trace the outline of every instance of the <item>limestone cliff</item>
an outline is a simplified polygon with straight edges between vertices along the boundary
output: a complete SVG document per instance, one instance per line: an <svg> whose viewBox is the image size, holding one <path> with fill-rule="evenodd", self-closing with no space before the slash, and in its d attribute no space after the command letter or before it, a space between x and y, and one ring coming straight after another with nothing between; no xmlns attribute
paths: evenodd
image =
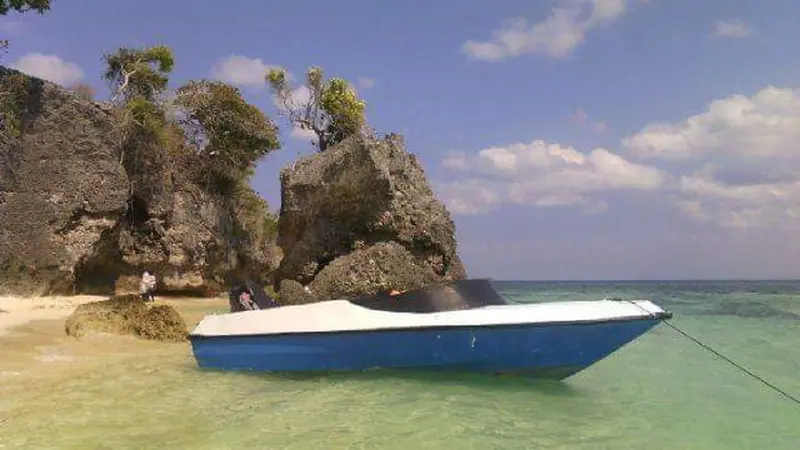
<svg viewBox="0 0 800 450"><path fill-rule="evenodd" d="M143 269L154 271L159 278L161 291L204 293L216 290L230 274L245 275L266 281L280 261L280 254L269 234L266 212L249 188L222 197L179 175L185 168L154 159L146 170L133 170L129 162L131 155L123 155L115 131L115 117L110 107L83 99L56 85L0 66L0 289L10 292L72 293L77 292L107 293L136 289L136 280Z"/></svg>
<svg viewBox="0 0 800 450"><path fill-rule="evenodd" d="M278 242L285 254L275 277L276 285L283 301L300 302L341 297L351 297L392 289L400 290L417 288L434 282L465 278L466 274L457 253L454 223L444 205L436 199L427 182L424 171L415 156L406 151L403 139L395 134L382 139L354 137L324 151L298 161L281 171L281 190L282 198Z"/></svg>

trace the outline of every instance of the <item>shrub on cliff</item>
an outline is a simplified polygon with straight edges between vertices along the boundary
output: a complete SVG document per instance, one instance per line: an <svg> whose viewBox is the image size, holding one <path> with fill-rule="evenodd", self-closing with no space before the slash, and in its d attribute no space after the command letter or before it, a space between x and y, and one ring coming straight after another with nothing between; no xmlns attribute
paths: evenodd
<svg viewBox="0 0 800 450"><path fill-rule="evenodd" d="M256 107L245 101L239 90L225 83L201 80L191 81L177 90L174 104L177 108L178 121L184 129L187 139L200 159L207 175L219 187L231 192L239 180L246 179L255 168L258 161L272 151L280 148L277 127Z"/></svg>
<svg viewBox="0 0 800 450"><path fill-rule="evenodd" d="M281 109L289 118L291 125L314 133L319 151L323 151L348 137L361 132L365 125L364 112L367 104L358 98L354 90L343 78L332 78L325 82L322 68L312 67L306 72L306 86L299 88L292 88L288 81L289 76L285 69L273 69L268 72L266 79L272 89ZM301 101L298 94L303 88L308 92L308 98Z"/></svg>
<svg viewBox="0 0 800 450"><path fill-rule="evenodd" d="M218 81L193 80L173 91L168 91L169 74L176 63L171 51L166 45L147 48L122 48L105 56L107 66L104 78L112 83L113 100L118 117L121 157L132 183L131 191L148 203L157 196L158 187L172 185L172 189L198 189L212 195L230 215L220 223L229 223L232 228L226 241L233 245L242 260L244 254L259 253L263 263L270 258L277 220L269 211L267 204L249 187L249 181L259 160L269 153L280 148L277 126L259 109L246 101L237 88ZM259 267L264 264L250 264Z"/></svg>

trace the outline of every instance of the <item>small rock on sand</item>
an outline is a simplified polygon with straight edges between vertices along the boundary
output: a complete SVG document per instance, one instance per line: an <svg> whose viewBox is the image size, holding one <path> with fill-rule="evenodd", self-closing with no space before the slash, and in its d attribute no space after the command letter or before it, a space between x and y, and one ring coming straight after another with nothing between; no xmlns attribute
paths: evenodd
<svg viewBox="0 0 800 450"><path fill-rule="evenodd" d="M125 335L133 335L152 340L169 341L184 341L187 336L187 329L184 320L176 310L168 305L149 305L135 295L121 295L105 300L81 305L68 317L65 323L65 330L68 335L80 338L86 335L89 331L111 333Z"/></svg>

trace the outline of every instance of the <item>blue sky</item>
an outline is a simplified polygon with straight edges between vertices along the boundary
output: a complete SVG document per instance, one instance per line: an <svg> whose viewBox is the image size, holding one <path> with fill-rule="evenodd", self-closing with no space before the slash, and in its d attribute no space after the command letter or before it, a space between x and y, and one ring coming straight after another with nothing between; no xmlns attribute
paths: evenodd
<svg viewBox="0 0 800 450"><path fill-rule="evenodd" d="M489 276L502 279L608 279L785 278L800 276L800 98L797 50L800 3L790 0L751 2L678 0L404 1L292 1L169 2L153 0L56 0L47 15L13 15L0 19L0 34L13 42L2 62L63 84L87 82L105 97L101 55L122 46L170 45L178 61L171 80L174 87L194 78L221 78L238 84L247 98L263 109L282 126L284 147L261 163L253 184L277 209L279 205L278 169L313 148L278 116L262 78L268 66L284 66L298 76L311 65L322 65L328 75L348 78L368 104L368 119L377 132L403 132L410 151L419 156L438 195L450 208L457 226L462 258L471 276Z"/></svg>

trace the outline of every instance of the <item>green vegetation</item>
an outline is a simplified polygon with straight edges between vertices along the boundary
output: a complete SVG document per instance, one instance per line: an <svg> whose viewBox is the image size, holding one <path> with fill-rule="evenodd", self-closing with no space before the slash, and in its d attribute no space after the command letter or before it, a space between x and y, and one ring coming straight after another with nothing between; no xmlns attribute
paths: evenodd
<svg viewBox="0 0 800 450"><path fill-rule="evenodd" d="M0 93L0 128L4 137L15 138L20 135L22 124L22 117L19 112L25 110L25 104L28 98L30 86L30 79L19 73L6 73L2 84L3 89Z"/></svg>
<svg viewBox="0 0 800 450"><path fill-rule="evenodd" d="M306 85L299 88L292 88L289 84L289 76L285 69L273 69L268 72L266 79L273 91L284 113L288 115L291 124L305 130L311 130L316 136L316 143L320 152L348 137L360 133L365 124L365 113L366 103L358 98L354 90L343 78L332 78L325 82L322 69L318 67L311 67L306 74ZM297 98L304 87L307 91L308 99L299 102Z"/></svg>
<svg viewBox="0 0 800 450"><path fill-rule="evenodd" d="M259 109L246 101L239 89L220 81L192 80L174 90L169 89L170 75L176 63L172 50L163 44L144 48L123 47L103 56L105 66L103 77L109 84L116 126L115 135L120 153L119 157L131 180L131 192L143 192L142 202L147 203L170 183L184 185L188 183L223 201L233 214L235 235L253 245L260 246L277 235L277 216L270 212L265 201L249 187L249 182L259 161L272 152L281 148L277 125ZM284 70L272 70L265 77L292 125L315 133L320 152L365 128L365 102L359 98L348 82L340 78L325 79L322 68L313 67L308 70L303 90L308 92L308 98L295 105L299 91L289 85L289 74ZM28 92L27 77L12 72L5 76L5 92L0 97L0 115L8 137L18 135L21 127L17 112L24 110ZM43 12L50 7L50 1L0 0L0 14L11 10ZM92 101L95 93L89 85L77 84L69 89L79 98Z"/></svg>
<svg viewBox="0 0 800 450"><path fill-rule="evenodd" d="M114 53L103 55L107 68L103 78L112 83L115 92L111 101L116 101L122 99L127 102L138 99L145 100L151 102L156 101L158 96L164 92L169 80L168 76L174 65L174 55L169 47L160 45L144 49L137 49L124 47L119 49Z"/></svg>
<svg viewBox="0 0 800 450"><path fill-rule="evenodd" d="M12 10L19 12L35 11L41 14L50 9L51 5L51 0L0 0L0 15L5 15Z"/></svg>
<svg viewBox="0 0 800 450"><path fill-rule="evenodd" d="M178 89L174 103L180 115L179 122L183 127L187 139L195 149L210 177L217 183L232 187L236 180L246 179L253 172L258 161L272 151L280 148L276 126L256 107L246 102L238 89L224 83L208 81L192 81Z"/></svg>
<svg viewBox="0 0 800 450"><path fill-rule="evenodd" d="M121 158L131 177L146 182L166 176L194 184L213 196L220 196L234 213L234 225L237 230L249 235L260 244L275 235L277 219L269 210L266 202L251 189L248 182L258 162L269 153L280 148L277 126L256 107L248 103L235 87L217 81L193 80L173 92L168 91L169 75L176 63L172 51L166 45L140 49L122 48L105 56L106 67L104 78L111 83L113 104L118 115Z"/></svg>

